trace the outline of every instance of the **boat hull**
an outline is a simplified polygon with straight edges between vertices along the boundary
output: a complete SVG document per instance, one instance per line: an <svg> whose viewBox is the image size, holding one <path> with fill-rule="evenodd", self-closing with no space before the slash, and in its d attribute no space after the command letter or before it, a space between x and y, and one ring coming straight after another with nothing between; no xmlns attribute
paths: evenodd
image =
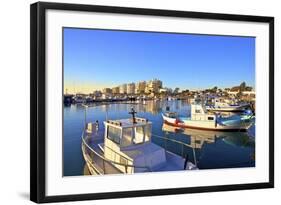
<svg viewBox="0 0 281 205"><path fill-rule="evenodd" d="M164 121L165 124L177 127L183 128L187 128L203 130L218 131L225 131L229 132L238 131L246 132L248 128L244 127L246 128L239 128L235 127L231 128L217 127L218 128L212 127L203 127L188 125L181 123L171 123L167 121Z"/></svg>
<svg viewBox="0 0 281 205"><path fill-rule="evenodd" d="M163 114L162 113L163 120L168 123L172 124L176 124L177 123L177 119L176 118L172 118L168 117Z"/></svg>
<svg viewBox="0 0 281 205"><path fill-rule="evenodd" d="M243 122L237 125L231 125L227 126L219 123L205 121L201 121L183 120L177 119L166 117L168 116L163 115L163 119L165 124L177 127L184 128L189 128L203 130L223 131L230 131L228 132L235 131L247 131L247 129L251 127L252 123L251 121L249 122Z"/></svg>
<svg viewBox="0 0 281 205"><path fill-rule="evenodd" d="M246 109L248 105L244 105L240 106L236 106L220 107L211 107L205 108L210 111L229 112L241 112L246 110L244 109Z"/></svg>

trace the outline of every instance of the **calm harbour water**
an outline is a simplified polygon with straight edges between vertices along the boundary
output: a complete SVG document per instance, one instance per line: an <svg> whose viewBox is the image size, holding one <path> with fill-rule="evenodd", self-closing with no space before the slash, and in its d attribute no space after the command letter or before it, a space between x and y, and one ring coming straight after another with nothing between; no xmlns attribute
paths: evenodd
<svg viewBox="0 0 281 205"><path fill-rule="evenodd" d="M188 129L179 129L169 126L163 124L161 113L165 111L167 105L170 107L170 111L176 111L183 116L190 116L190 104L186 101L174 100L176 101L147 101L146 104L114 104L91 107L87 109L87 122L99 120L101 127L106 119L119 119L132 117L128 113L133 106L137 112L137 116L149 119L152 123L152 134L183 142L192 146L193 148L187 149L183 149L176 143L166 142L161 139L156 137L152 137L153 142L179 155L189 155L192 162L196 161L199 169L231 168L246 167L255 167L255 126L253 126L246 132L225 132L203 131ZM85 108L80 105L72 105L64 108L64 115L63 160L64 176L74 176L83 175L85 163L82 155L81 146L81 136L85 120Z"/></svg>

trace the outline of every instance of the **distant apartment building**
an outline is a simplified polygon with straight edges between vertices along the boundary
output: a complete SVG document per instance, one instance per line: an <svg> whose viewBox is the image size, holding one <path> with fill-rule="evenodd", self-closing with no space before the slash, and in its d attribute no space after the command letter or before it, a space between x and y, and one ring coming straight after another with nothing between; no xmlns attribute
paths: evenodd
<svg viewBox="0 0 281 205"><path fill-rule="evenodd" d="M137 83L136 84L135 89L135 93L138 94L140 94L145 93L146 83L146 81L141 81Z"/></svg>
<svg viewBox="0 0 281 205"><path fill-rule="evenodd" d="M255 96L255 94L256 94L254 90L250 91L243 91L242 94L245 95L251 96Z"/></svg>
<svg viewBox="0 0 281 205"><path fill-rule="evenodd" d="M119 86L119 93L122 94L126 94L127 92L127 84L123 84Z"/></svg>
<svg viewBox="0 0 281 205"><path fill-rule="evenodd" d="M228 93L227 91L228 95L232 96L236 96L239 92L240 91L228 91Z"/></svg>
<svg viewBox="0 0 281 205"><path fill-rule="evenodd" d="M112 93L112 89L110 88L103 88L102 93L105 94L111 94Z"/></svg>
<svg viewBox="0 0 281 205"><path fill-rule="evenodd" d="M134 94L135 92L135 83L131 83L127 84L127 94Z"/></svg>
<svg viewBox="0 0 281 205"><path fill-rule="evenodd" d="M253 90L251 91L242 91L241 94L244 95L251 96L255 96L255 91ZM235 96L240 92L238 91L231 91L227 92L230 96Z"/></svg>
<svg viewBox="0 0 281 205"><path fill-rule="evenodd" d="M241 96L241 100L250 101L255 101L256 99L256 94L254 90L250 91L243 91L242 94L244 95Z"/></svg>
<svg viewBox="0 0 281 205"><path fill-rule="evenodd" d="M112 90L112 94L119 94L120 92L120 88L118 87L113 87Z"/></svg>
<svg viewBox="0 0 281 205"><path fill-rule="evenodd" d="M160 89L161 87L162 89L162 81L157 79L155 79L148 81L148 83L146 85L146 87L145 92L148 93L159 93Z"/></svg>

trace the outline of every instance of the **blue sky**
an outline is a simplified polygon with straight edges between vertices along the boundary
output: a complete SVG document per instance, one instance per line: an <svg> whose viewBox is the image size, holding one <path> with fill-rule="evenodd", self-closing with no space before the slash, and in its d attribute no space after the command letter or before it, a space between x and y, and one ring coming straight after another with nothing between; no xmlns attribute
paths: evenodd
<svg viewBox="0 0 281 205"><path fill-rule="evenodd" d="M143 80L149 80L153 78L157 78L163 81L163 86L173 88L178 87L182 89L203 89L215 86L223 88L238 85L244 80L248 86L255 86L255 38L251 37L216 36L208 35L141 32L101 30L79 29L64 28L64 79L65 87L71 92L75 89L75 91L87 92L105 87L112 87L124 83L135 82Z"/></svg>

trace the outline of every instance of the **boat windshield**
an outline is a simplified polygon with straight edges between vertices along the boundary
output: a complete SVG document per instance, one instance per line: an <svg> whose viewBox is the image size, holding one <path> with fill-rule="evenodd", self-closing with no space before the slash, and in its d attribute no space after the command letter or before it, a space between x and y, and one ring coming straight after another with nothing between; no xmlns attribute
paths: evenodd
<svg viewBox="0 0 281 205"><path fill-rule="evenodd" d="M144 132L144 127L140 126L142 127L135 127L135 135L133 139L133 143L136 144L138 144L143 143L144 139L144 134L145 130Z"/></svg>
<svg viewBox="0 0 281 205"><path fill-rule="evenodd" d="M108 129L107 135L108 139L109 139L118 144L120 144L121 129L116 128L111 126L108 126L108 127L107 131Z"/></svg>
<svg viewBox="0 0 281 205"><path fill-rule="evenodd" d="M123 133L121 145L124 147L139 144L141 144L145 142L150 141L151 135L151 125L147 125L145 126L140 126L127 128L123 129Z"/></svg>
<svg viewBox="0 0 281 205"><path fill-rule="evenodd" d="M122 147L130 146L132 143L132 134L133 134L132 130L133 132L132 128L127 128L123 129L122 144L121 142Z"/></svg>
<svg viewBox="0 0 281 205"><path fill-rule="evenodd" d="M145 126L145 142L147 142L151 140L151 136L152 128L151 124L149 124Z"/></svg>
<svg viewBox="0 0 281 205"><path fill-rule="evenodd" d="M174 118L178 117L177 116L177 113L173 112L170 112L166 113L167 117Z"/></svg>

